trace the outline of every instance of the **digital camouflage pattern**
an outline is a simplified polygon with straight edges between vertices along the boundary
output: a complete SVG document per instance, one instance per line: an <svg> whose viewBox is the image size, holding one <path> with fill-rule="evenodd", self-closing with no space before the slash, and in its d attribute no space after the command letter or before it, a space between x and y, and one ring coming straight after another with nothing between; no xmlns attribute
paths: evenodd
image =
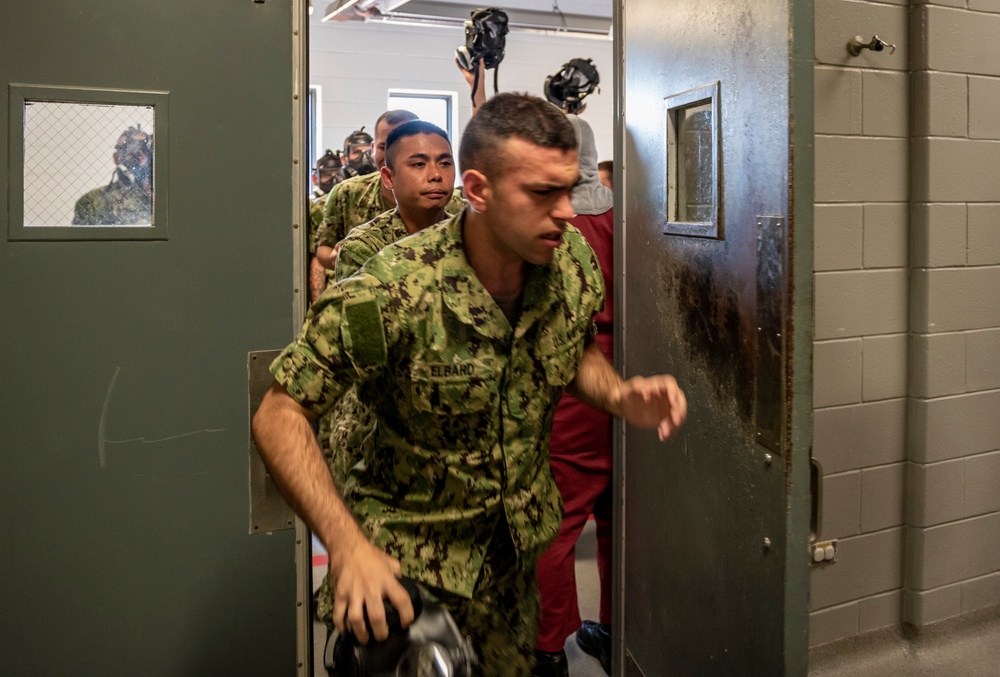
<svg viewBox="0 0 1000 677"><path fill-rule="evenodd" d="M151 196L138 186L125 184L116 180L106 186L95 189L83 195L75 204L73 225L138 225L151 223Z"/></svg>
<svg viewBox="0 0 1000 677"><path fill-rule="evenodd" d="M367 261L357 274L328 289L310 309L301 333L270 366L273 374L295 400L318 414L326 412L353 383L361 402L373 410L378 423L361 445L361 461L350 469L343 495L371 542L400 561L403 574L462 598L475 598L495 527L504 523L501 542L510 546L516 566L532 580L537 559L559 530L562 504L549 468L548 440L555 404L580 365L584 346L596 334L592 318L603 305L604 284L595 255L578 231L569 226L549 265L529 267L518 324L514 329L468 265L462 245L463 215L458 215L389 246ZM509 641L517 629L497 627L494 620L491 627ZM537 605L537 595L532 593L529 605Z"/></svg>
<svg viewBox="0 0 1000 677"><path fill-rule="evenodd" d="M272 372L293 398L314 412L325 413L352 383L357 384L360 400L374 410L379 424L361 449L364 462L351 469L344 496L375 544L401 560L404 574L463 596L471 595L494 524L505 513L519 557L535 558L560 528L560 501L548 468L547 444L554 405L579 366L584 346L596 334L592 318L603 304L604 284L595 255L578 231L569 226L549 265L529 267L516 333L467 263L461 242L461 214L390 245L366 263L359 273L331 288L310 308L302 332L272 364Z"/></svg>
<svg viewBox="0 0 1000 677"><path fill-rule="evenodd" d="M309 229L307 235L307 243L309 254L315 254L317 246L317 237L318 231L323 221L324 211L329 194L321 191L317 187L313 192L309 207L309 214L310 218Z"/></svg>
<svg viewBox="0 0 1000 677"><path fill-rule="evenodd" d="M385 247L410 235L398 209L394 209L379 215L367 223L356 227L340 242L340 250L336 266L336 277L337 281L353 276L364 264L369 259Z"/></svg>
<svg viewBox="0 0 1000 677"><path fill-rule="evenodd" d="M381 174L376 172L344 180L335 186L331 192L324 211L323 223L317 234L317 244L332 247L345 238L352 228L370 221L379 215L396 207L394 202L385 200L381 194ZM464 209L465 203L459 190L455 190L452 198L446 206L445 211L450 215L456 214Z"/></svg>
<svg viewBox="0 0 1000 677"><path fill-rule="evenodd" d="M518 560L509 539L499 527L496 531L471 599L436 588L428 588L431 597L448 608L458 626L470 640L479 660L475 674L485 677L523 677L532 673L540 607L537 580L534 568L525 568L525 563ZM332 629L332 597L328 580L324 579L318 592L317 615Z"/></svg>
<svg viewBox="0 0 1000 677"><path fill-rule="evenodd" d="M371 410L359 402L356 389L351 387L319 421L317 435L329 467L338 485L342 487L347 477L347 472L360 458L359 450L364 439L374 427L375 417ZM335 280L339 281L355 274L365 262L383 248L405 237L409 234L398 210L394 209L376 217L372 221L354 228L340 244L335 273Z"/></svg>
<svg viewBox="0 0 1000 677"><path fill-rule="evenodd" d="M337 184L330 193L323 214L323 222L317 233L317 244L333 247L353 228L369 221L380 214L392 209L395 205L386 201L381 194L381 173L376 172L349 178Z"/></svg>

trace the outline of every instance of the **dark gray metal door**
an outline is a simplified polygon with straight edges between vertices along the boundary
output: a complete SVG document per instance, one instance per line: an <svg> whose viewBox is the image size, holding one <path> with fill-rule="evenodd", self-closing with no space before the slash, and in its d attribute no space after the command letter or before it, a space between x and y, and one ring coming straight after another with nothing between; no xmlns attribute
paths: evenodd
<svg viewBox="0 0 1000 677"><path fill-rule="evenodd" d="M246 360L249 350L286 344L292 329L293 0L88 0L0 2L0 125L5 143L0 144L0 345L5 374L0 406L0 673L11 675L292 675L296 661L294 535L290 530L269 537L248 535ZM152 135L152 208L131 209L127 225L112 225L115 215L90 225L70 225L82 194L119 180L117 161L136 187L144 183L115 141L128 126ZM123 116L95 137L98 181L71 186L67 177L81 172L84 126L76 108L98 120L120 108ZM119 194L87 203L129 204ZM40 110L55 113L55 121L43 121Z"/></svg>
<svg viewBox="0 0 1000 677"><path fill-rule="evenodd" d="M626 428L618 467L620 544L616 572L620 595L615 623L617 675L801 675L807 672L807 625L810 417L811 413L812 3L787 0L701 0L694 2L619 0L616 27L619 71L617 208L622 220L618 244L622 316L618 355L626 374L675 373L688 395L689 419L683 432L662 445L653 433Z"/></svg>

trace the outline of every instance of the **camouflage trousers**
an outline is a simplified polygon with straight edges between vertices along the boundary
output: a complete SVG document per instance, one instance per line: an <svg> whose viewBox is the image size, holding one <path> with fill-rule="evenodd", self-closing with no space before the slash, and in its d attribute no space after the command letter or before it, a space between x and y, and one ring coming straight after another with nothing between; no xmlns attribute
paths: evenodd
<svg viewBox="0 0 1000 677"><path fill-rule="evenodd" d="M437 588L426 588L433 598L447 607L463 634L470 638L478 658L476 674L482 677L529 677L534 665L534 650L537 637L540 603L534 560L527 562L518 557L506 531L506 523L501 521L492 542L471 599L459 596ZM323 581L317 595L317 616L331 628L333 597L327 576Z"/></svg>

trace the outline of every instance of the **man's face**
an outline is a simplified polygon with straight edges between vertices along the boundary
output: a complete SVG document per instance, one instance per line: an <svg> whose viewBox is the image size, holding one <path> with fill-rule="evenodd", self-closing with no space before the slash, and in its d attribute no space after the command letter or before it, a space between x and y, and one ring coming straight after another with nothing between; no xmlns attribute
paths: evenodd
<svg viewBox="0 0 1000 677"><path fill-rule="evenodd" d="M452 197L455 178L455 165L449 141L436 134L417 134L399 139L394 146L394 166L383 170L384 180L391 189L399 206L405 210L430 210L443 209Z"/></svg>
<svg viewBox="0 0 1000 677"><path fill-rule="evenodd" d="M372 155L378 169L381 169L385 164L385 148L388 135L397 127L404 123L402 122L395 125L390 125L384 121L376 124L375 135L372 144Z"/></svg>
<svg viewBox="0 0 1000 677"><path fill-rule="evenodd" d="M539 147L516 136L504 142L499 174L490 181L485 195L486 205L485 215L495 245L503 252L536 265L548 265L561 242L566 222L574 216L570 195L579 175L577 150L563 150Z"/></svg>

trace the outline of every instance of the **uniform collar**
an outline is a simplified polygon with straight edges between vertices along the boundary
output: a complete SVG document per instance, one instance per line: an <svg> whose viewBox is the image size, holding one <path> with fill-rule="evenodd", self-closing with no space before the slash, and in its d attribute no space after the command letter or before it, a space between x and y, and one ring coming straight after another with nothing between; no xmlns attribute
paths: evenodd
<svg viewBox="0 0 1000 677"><path fill-rule="evenodd" d="M464 253L462 235L465 216L464 212L447 219L445 226L448 236L438 280L446 304L460 321L471 326L479 333L490 338L499 339L510 338L511 328L504 314L472 269ZM547 266L529 266L521 303L521 312L514 336L518 339L525 334L534 322L545 315L559 297L564 286L558 263L563 253L559 250Z"/></svg>
<svg viewBox="0 0 1000 677"><path fill-rule="evenodd" d="M396 206L394 201L387 203L381 192L381 175L379 170L366 176L370 176L370 190L375 190L375 196L378 200L382 208L382 212L392 209Z"/></svg>

